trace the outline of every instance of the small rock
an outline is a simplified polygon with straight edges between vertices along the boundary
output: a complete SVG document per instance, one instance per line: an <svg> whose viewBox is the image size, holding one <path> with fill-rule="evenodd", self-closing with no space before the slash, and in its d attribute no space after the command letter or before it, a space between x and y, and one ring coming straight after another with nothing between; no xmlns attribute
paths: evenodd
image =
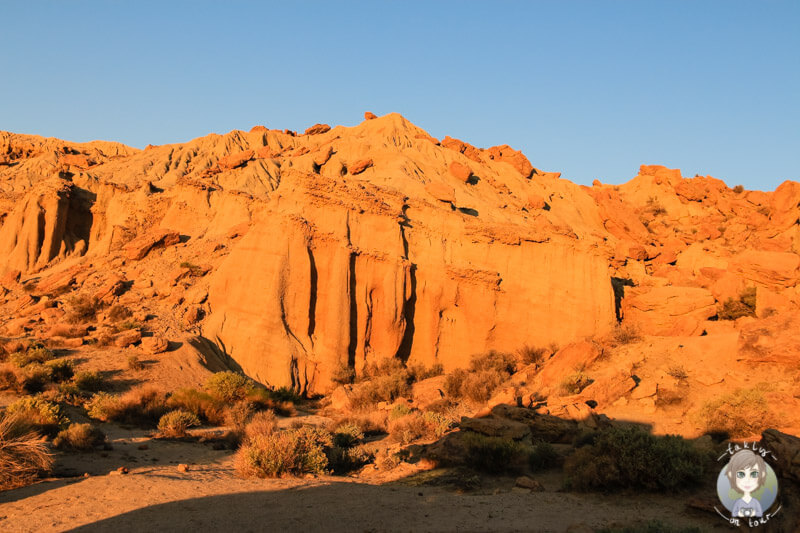
<svg viewBox="0 0 800 533"><path fill-rule="evenodd" d="M373 113L369 111L364 112L364 116L365 120L372 120L377 118L377 116Z"/></svg>
<svg viewBox="0 0 800 533"><path fill-rule="evenodd" d="M527 476L521 476L516 479L515 486L537 492L540 492L545 490L541 483L536 480L531 478Z"/></svg>
<svg viewBox="0 0 800 533"><path fill-rule="evenodd" d="M125 348L138 342L142 340L141 332L137 329L133 329L122 332L118 335L114 342L115 346L121 348Z"/></svg>
<svg viewBox="0 0 800 533"><path fill-rule="evenodd" d="M128 468L123 466L118 468L117 469L110 472L109 475L125 475L129 473L129 472Z"/></svg>
<svg viewBox="0 0 800 533"><path fill-rule="evenodd" d="M181 472L188 472L189 470L189 466L186 464L182 463L177 466L177 470Z"/></svg>
<svg viewBox="0 0 800 533"><path fill-rule="evenodd" d="M252 160L255 154L254 150L247 150L232 154L231 154L219 160L217 165L222 169L230 170L245 165L248 161Z"/></svg>

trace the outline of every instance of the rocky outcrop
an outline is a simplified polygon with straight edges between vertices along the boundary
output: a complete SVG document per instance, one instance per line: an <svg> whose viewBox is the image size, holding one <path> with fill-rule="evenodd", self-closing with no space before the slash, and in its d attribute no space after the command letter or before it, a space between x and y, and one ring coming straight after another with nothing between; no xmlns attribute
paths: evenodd
<svg viewBox="0 0 800 533"><path fill-rule="evenodd" d="M627 290L622 305L622 312L626 323L636 325L644 334L655 335L698 335L702 333L702 322L716 314L716 302L710 291L700 288L667 286L651 288L632 288Z"/></svg>

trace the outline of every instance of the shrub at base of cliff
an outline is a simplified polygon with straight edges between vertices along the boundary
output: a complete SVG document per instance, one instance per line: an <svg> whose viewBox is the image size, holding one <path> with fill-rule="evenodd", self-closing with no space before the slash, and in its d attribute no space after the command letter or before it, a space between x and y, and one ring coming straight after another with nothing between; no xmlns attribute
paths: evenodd
<svg viewBox="0 0 800 533"><path fill-rule="evenodd" d="M177 409L164 414L159 420L158 424L159 436L163 438L181 438L187 436L187 430L191 427L195 427L201 425L199 418L194 413L181 409Z"/></svg>
<svg viewBox="0 0 800 533"><path fill-rule="evenodd" d="M709 467L709 457L680 436L656 437L637 427L624 427L605 430L595 435L593 444L578 448L565 460L564 467L568 488L578 490L597 490L605 492L629 489L640 489L652 491L676 491L692 487L702 482Z"/></svg>
<svg viewBox="0 0 800 533"><path fill-rule="evenodd" d="M448 397L455 399L466 399L476 403L484 403L490 399L494 391L503 383L508 380L516 370L516 358L510 354L495 352L490 352L473 357L468 370L462 369L457 369L447 376L444 387Z"/></svg>
<svg viewBox="0 0 800 533"><path fill-rule="evenodd" d="M238 474L244 477L255 477L262 478L279 477L287 475L322 474L328 466L328 460L324 448L332 446L331 433L309 427L297 428L255 436L247 440L237 452L235 458L235 466Z"/></svg>
<svg viewBox="0 0 800 533"><path fill-rule="evenodd" d="M79 424L75 423L70 425L67 429L60 431L57 436L53 441L53 446L58 449L69 451L89 451L105 443L105 434L98 428L88 423Z"/></svg>
<svg viewBox="0 0 800 533"><path fill-rule="evenodd" d="M0 491L20 487L32 482L40 474L50 470L53 460L47 449L44 438L34 432L29 424L18 415L10 414L6 412L0 418Z"/></svg>
<svg viewBox="0 0 800 533"><path fill-rule="evenodd" d="M530 453L530 448L514 440L500 437L489 436L467 431L462 437L465 450L464 463L468 467L491 474L502 474L508 472L517 472L523 469Z"/></svg>
<svg viewBox="0 0 800 533"><path fill-rule="evenodd" d="M104 421L110 421L136 425L143 427L155 427L162 416L167 412L166 395L163 391L150 387L141 387L130 391L122 395L112 395L102 392L94 395L88 403L87 408L90 417Z"/></svg>
<svg viewBox="0 0 800 533"><path fill-rule="evenodd" d="M225 421L225 410L224 405L210 394L206 392L193 389L180 389L171 395L167 401L167 406L171 409L182 409L194 414L204 422L213 425L222 425Z"/></svg>
<svg viewBox="0 0 800 533"><path fill-rule="evenodd" d="M706 430L710 433L724 433L732 437L747 437L759 434L765 429L777 424L771 408L764 395L767 385L761 384L755 387L747 389L742 388L710 402L705 405L700 414L704 421Z"/></svg>
<svg viewBox="0 0 800 533"><path fill-rule="evenodd" d="M392 439L404 445L418 440L431 440L440 438L455 425L456 420L449 417L443 414L434 412L424 412L414 411L394 419L389 422L389 432Z"/></svg>

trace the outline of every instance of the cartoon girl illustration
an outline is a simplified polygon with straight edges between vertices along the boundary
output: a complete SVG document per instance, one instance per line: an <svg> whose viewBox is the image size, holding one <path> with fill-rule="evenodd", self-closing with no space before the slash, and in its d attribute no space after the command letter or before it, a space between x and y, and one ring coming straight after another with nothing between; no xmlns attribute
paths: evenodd
<svg viewBox="0 0 800 533"><path fill-rule="evenodd" d="M731 513L733 517L761 517L763 513L761 505L758 499L751 495L766 483L767 471L765 462L761 456L748 449L744 449L735 453L729 461L725 475L728 479L731 488L742 496L735 501Z"/></svg>

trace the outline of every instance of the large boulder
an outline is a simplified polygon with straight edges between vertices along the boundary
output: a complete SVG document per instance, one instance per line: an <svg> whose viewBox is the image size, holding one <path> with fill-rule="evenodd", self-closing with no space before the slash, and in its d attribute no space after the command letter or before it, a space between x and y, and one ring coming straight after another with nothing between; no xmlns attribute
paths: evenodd
<svg viewBox="0 0 800 533"><path fill-rule="evenodd" d="M717 311L715 299L711 292L702 288L666 286L662 287L633 288L626 290L622 303L622 312L626 323L634 325L640 329L643 334L654 335L676 335L681 336L698 335L702 333L702 322L715 315Z"/></svg>

